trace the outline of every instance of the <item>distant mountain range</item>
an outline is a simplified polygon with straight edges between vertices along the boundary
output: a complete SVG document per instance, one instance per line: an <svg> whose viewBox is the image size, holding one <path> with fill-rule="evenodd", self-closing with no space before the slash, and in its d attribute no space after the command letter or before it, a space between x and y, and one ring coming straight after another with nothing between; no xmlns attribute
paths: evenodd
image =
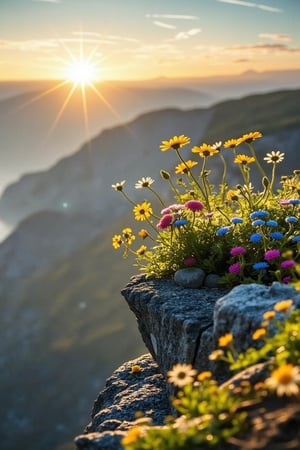
<svg viewBox="0 0 300 450"><path fill-rule="evenodd" d="M284 175L297 168L299 161L297 150L300 145L300 90L285 90L227 101L205 108L182 110L172 108L146 113L132 120L103 131L73 154L63 158L47 170L25 175L18 181L7 187L0 200L0 218L16 226L15 230L0 246L0 293L1 307L0 326L3 334L0 342L1 430L1 443L6 450L25 448L32 450L72 450L71 438L78 434L89 419L86 415L106 376L123 361L137 356L145 350L134 320L119 292L137 269L111 247L111 236L131 223L130 207L110 185L126 178L126 192L136 199L143 199L146 193L134 189L133 184L143 176L151 176L166 196L165 184L159 174L160 169L172 170L177 162L173 151L161 152L159 148L160 141L176 134L187 134L194 144L224 140L251 131L261 131L265 137L257 142L256 148L261 156L267 151L278 150L286 153L287 159L278 167ZM230 169L232 185L238 180L238 173Z"/></svg>
<svg viewBox="0 0 300 450"><path fill-rule="evenodd" d="M25 93L20 93L0 101L0 149L1 155L0 178L0 192L8 184L26 173L32 173L38 170L45 170L62 158L71 154L83 144L103 130L135 118L142 113L168 107L192 108L211 104L212 97L197 90L182 87L170 86L125 86L109 83L103 83L97 87L97 95L91 88L87 88L83 99L80 88L76 89L70 96L72 85L66 85L56 89L57 84L50 84L44 83L24 85ZM3 87L0 82L0 100ZM4 92L9 90L6 82ZM29 87L36 90L26 92ZM14 91L11 86L11 96Z"/></svg>
<svg viewBox="0 0 300 450"><path fill-rule="evenodd" d="M290 70L289 71L245 72L239 75L195 78L159 78L137 81L104 81L95 85L98 95L89 87L86 92L87 116L83 117L85 108L82 102L81 90L77 89L70 98L71 84L66 84L58 88L62 81L0 82L0 146L1 156L0 179L0 193L5 186L24 174L47 169L63 157L71 154L85 142L97 135L103 130L132 120L143 113L170 107L185 109L208 107L225 99L239 98L250 95L278 90L300 88L300 70Z"/></svg>

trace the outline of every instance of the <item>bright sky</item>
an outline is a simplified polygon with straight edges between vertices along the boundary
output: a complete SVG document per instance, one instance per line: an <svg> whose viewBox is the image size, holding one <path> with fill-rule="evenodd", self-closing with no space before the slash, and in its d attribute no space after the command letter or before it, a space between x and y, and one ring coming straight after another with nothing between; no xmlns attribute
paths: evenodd
<svg viewBox="0 0 300 450"><path fill-rule="evenodd" d="M0 80L25 79L65 79L70 61L87 58L101 79L138 79L165 76L169 77L204 76L240 73L247 70L274 70L300 68L300 0L257 0L259 2L236 0L0 0Z"/></svg>

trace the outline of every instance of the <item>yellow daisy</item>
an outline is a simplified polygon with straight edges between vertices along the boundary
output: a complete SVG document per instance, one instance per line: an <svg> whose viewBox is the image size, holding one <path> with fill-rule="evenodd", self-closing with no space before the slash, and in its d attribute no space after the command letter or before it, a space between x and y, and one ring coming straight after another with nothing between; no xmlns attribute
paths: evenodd
<svg viewBox="0 0 300 450"><path fill-rule="evenodd" d="M286 300L278 302L274 305L274 309L279 312L285 312L292 306L293 302L293 300L291 299L287 299L289 300Z"/></svg>
<svg viewBox="0 0 300 450"><path fill-rule="evenodd" d="M258 340L262 338L266 333L266 329L264 328L260 328L256 330L255 330L252 336L253 341L254 340Z"/></svg>
<svg viewBox="0 0 300 450"><path fill-rule="evenodd" d="M195 146L190 150L194 153L198 153L200 157L207 157L212 156L215 154L219 153L219 151L211 146L211 145L204 143L200 146Z"/></svg>
<svg viewBox="0 0 300 450"><path fill-rule="evenodd" d="M149 235L147 230L145 229L141 229L138 233L138 234L142 239L146 239L148 236Z"/></svg>
<svg viewBox="0 0 300 450"><path fill-rule="evenodd" d="M139 256L140 256L144 255L147 249L148 248L144 245L142 245L136 250L136 254Z"/></svg>
<svg viewBox="0 0 300 450"><path fill-rule="evenodd" d="M238 190L229 190L226 195L226 199L230 201L236 201L238 200L240 195L240 191Z"/></svg>
<svg viewBox="0 0 300 450"><path fill-rule="evenodd" d="M144 203L138 204L133 208L133 211L135 216L135 220L145 221L152 213L153 212L150 203L146 201L142 202Z"/></svg>
<svg viewBox="0 0 300 450"><path fill-rule="evenodd" d="M175 173L178 174L185 174L189 173L190 169L199 163L195 162L197 161L187 160L184 164L183 162L179 164L175 167Z"/></svg>
<svg viewBox="0 0 300 450"><path fill-rule="evenodd" d="M276 314L275 311L267 311L263 314L263 318L266 320L269 320L275 317Z"/></svg>
<svg viewBox="0 0 300 450"><path fill-rule="evenodd" d="M120 248L120 247L122 244L122 239L121 235L114 235L112 238L112 246L116 249Z"/></svg>
<svg viewBox="0 0 300 450"><path fill-rule="evenodd" d="M251 156L251 157L248 156L243 154L238 154L234 160L234 163L245 165L249 164L250 163L255 162L255 158Z"/></svg>
<svg viewBox="0 0 300 450"><path fill-rule="evenodd" d="M127 445L131 444L135 442L141 437L142 433L140 427L136 426L134 427L132 427L122 439L121 442L122 445Z"/></svg>
<svg viewBox="0 0 300 450"><path fill-rule="evenodd" d="M240 139L230 139L224 142L224 148L233 148L237 147L241 142Z"/></svg>
<svg viewBox="0 0 300 450"><path fill-rule="evenodd" d="M249 143L250 143L257 139L262 137L262 133L255 131L256 132L251 132L243 135L240 139L240 143L244 142Z"/></svg>
<svg viewBox="0 0 300 450"><path fill-rule="evenodd" d="M220 347L225 347L229 345L233 340L233 335L230 333L228 333L220 337L218 343Z"/></svg>
<svg viewBox="0 0 300 450"><path fill-rule="evenodd" d="M161 151L166 151L170 149L178 150L180 148L190 143L190 138L189 138L182 134L183 135L175 136L167 141L162 141L161 145L160 146Z"/></svg>

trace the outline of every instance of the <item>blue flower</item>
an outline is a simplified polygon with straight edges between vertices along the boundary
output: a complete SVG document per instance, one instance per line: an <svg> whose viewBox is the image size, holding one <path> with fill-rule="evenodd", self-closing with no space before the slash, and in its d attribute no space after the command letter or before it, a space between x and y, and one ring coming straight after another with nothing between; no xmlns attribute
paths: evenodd
<svg viewBox="0 0 300 450"><path fill-rule="evenodd" d="M260 210L259 210L252 212L250 215L250 217L251 219L255 219L261 217L268 217L269 215L270 214L266 211Z"/></svg>
<svg viewBox="0 0 300 450"><path fill-rule="evenodd" d="M274 227L278 226L278 222L275 220L270 220L266 222L266 225L270 227Z"/></svg>
<svg viewBox="0 0 300 450"><path fill-rule="evenodd" d="M259 233L255 233L250 236L250 241L254 243L260 242L262 239L262 235Z"/></svg>
<svg viewBox="0 0 300 450"><path fill-rule="evenodd" d="M223 227L217 230L216 233L217 236L221 236L228 233L230 231L230 227L228 226L224 226L226 227Z"/></svg>
<svg viewBox="0 0 300 450"><path fill-rule="evenodd" d="M279 232L272 232L268 235L273 239L277 239L279 240L283 239L284 236L283 233Z"/></svg>
<svg viewBox="0 0 300 450"><path fill-rule="evenodd" d="M253 269L257 270L264 269L268 268L269 266L270 265L266 262L258 262L252 265Z"/></svg>
<svg viewBox="0 0 300 450"><path fill-rule="evenodd" d="M188 224L188 220L184 219L179 219L175 221L174 220L173 226L176 226L174 227L179 226L186 225Z"/></svg>
<svg viewBox="0 0 300 450"><path fill-rule="evenodd" d="M298 221L297 217L293 216L289 216L285 218L285 222L288 223L294 223L298 222Z"/></svg>
<svg viewBox="0 0 300 450"><path fill-rule="evenodd" d="M299 205L300 203L300 199L290 199L289 198L288 203L294 205Z"/></svg>
<svg viewBox="0 0 300 450"><path fill-rule="evenodd" d="M259 220L256 220L252 222L252 226L257 227L255 226L260 226L265 224L265 221L261 219L257 219Z"/></svg>
<svg viewBox="0 0 300 450"><path fill-rule="evenodd" d="M300 235L296 236L295 235L292 239L293 242L300 242Z"/></svg>
<svg viewBox="0 0 300 450"><path fill-rule="evenodd" d="M243 219L238 217L235 217L229 220L232 222L230 223L237 224L243 223Z"/></svg>

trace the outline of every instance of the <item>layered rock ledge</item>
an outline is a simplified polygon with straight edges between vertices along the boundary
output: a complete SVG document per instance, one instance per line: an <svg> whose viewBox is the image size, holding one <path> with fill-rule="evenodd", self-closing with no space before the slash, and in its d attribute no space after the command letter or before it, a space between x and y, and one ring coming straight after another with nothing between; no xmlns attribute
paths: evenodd
<svg viewBox="0 0 300 450"><path fill-rule="evenodd" d="M173 392L171 387L166 382L166 373L175 363L190 363L200 371L211 370L219 383L238 383L246 379L253 383L261 381L265 378L265 365L258 365L242 372L233 378L222 364L210 361L208 356L217 346L219 337L227 333L233 333L236 350L243 351L256 344L252 339L253 331L260 327L263 313L273 308L274 304L283 300L292 299L296 308L300 308L300 295L293 287L275 282L270 286L254 284L237 286L231 290L221 289L189 289L176 285L172 279L147 279L141 275L132 278L121 292L137 319L137 324L143 339L150 353L125 364L112 374L95 403L91 422L80 436L75 438L76 447L80 450L122 450L121 439L129 428L136 424L136 413L141 412L143 416L152 420L153 424L163 425L165 417L172 412L169 399ZM224 446L224 450L239 449L247 450L260 449L269 450L300 449L300 405L298 400L272 396L264 404L249 412L251 428L247 436L243 436L242 440ZM132 365L140 365L141 371L137 373L131 373Z"/></svg>

